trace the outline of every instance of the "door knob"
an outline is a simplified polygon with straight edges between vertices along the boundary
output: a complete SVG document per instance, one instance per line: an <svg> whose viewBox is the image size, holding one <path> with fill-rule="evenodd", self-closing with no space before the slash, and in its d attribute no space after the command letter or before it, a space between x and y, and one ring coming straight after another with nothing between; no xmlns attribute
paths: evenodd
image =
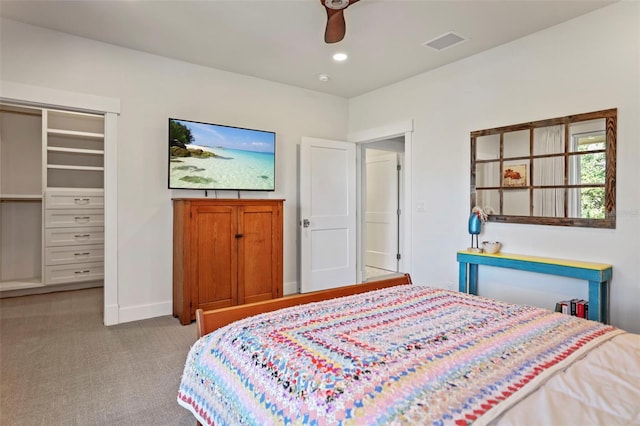
<svg viewBox="0 0 640 426"><path fill-rule="evenodd" d="M303 219L302 224L304 228L308 228L310 226L310 222L309 219Z"/></svg>

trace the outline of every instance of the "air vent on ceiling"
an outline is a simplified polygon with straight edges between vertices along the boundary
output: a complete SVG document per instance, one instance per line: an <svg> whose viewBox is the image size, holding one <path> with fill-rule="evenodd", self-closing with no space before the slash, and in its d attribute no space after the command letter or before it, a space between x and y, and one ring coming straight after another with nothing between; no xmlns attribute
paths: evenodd
<svg viewBox="0 0 640 426"><path fill-rule="evenodd" d="M429 41L423 43L423 45L431 48L438 51L441 51L449 48L464 42L468 40L468 38L456 33L451 31L437 37Z"/></svg>

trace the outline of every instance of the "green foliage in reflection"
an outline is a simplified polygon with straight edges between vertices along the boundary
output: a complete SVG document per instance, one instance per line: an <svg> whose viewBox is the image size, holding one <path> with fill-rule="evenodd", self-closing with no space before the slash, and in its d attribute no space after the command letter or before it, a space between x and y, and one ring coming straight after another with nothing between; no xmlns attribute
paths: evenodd
<svg viewBox="0 0 640 426"><path fill-rule="evenodd" d="M589 188L582 190L581 199L581 217L592 219L605 219L604 205L605 193L604 188Z"/></svg>
<svg viewBox="0 0 640 426"><path fill-rule="evenodd" d="M580 181L584 183L601 183L605 182L606 159L605 153L601 152L580 156L580 171L581 177ZM605 193L604 188L586 188L581 191L581 218L602 219L605 217ZM594 144L586 144L578 146L580 151L589 151L597 149L604 149L604 143L598 143Z"/></svg>

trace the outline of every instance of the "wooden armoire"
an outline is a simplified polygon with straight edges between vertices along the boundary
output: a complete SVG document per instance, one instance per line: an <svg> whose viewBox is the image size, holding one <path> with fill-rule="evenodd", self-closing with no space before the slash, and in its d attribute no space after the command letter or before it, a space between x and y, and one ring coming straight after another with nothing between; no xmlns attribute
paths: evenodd
<svg viewBox="0 0 640 426"><path fill-rule="evenodd" d="M184 326L195 319L195 311L199 308L207 310L281 297L283 284L283 200L267 199L230 199L187 198L173 199L174 215L173 246L173 314Z"/></svg>

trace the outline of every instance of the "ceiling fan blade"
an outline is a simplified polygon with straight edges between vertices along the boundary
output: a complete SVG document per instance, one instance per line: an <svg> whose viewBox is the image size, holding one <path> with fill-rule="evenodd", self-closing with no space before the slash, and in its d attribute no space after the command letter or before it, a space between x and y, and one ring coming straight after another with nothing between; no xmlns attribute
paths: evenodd
<svg viewBox="0 0 640 426"><path fill-rule="evenodd" d="M335 43L340 41L344 38L346 31L346 25L343 12L343 9L339 10L333 10L327 8L327 22L326 26L324 39L326 43Z"/></svg>

